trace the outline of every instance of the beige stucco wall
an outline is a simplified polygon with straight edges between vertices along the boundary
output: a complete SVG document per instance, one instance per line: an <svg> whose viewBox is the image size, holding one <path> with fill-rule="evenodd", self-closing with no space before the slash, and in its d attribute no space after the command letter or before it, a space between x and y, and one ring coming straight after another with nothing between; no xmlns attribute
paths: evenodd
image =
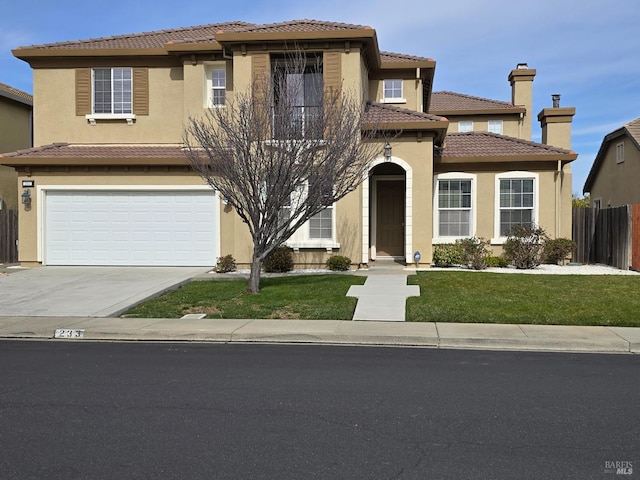
<svg viewBox="0 0 640 480"><path fill-rule="evenodd" d="M31 147L31 107L27 105L0 96L0 153L6 152L10 152ZM0 195L1 201L0 208L16 209L19 202L17 196L17 175L14 169L6 166L0 166Z"/></svg>
<svg viewBox="0 0 640 480"><path fill-rule="evenodd" d="M488 131L488 124L489 120L503 120L503 135L509 136L515 138L522 138L522 126L518 116L516 115L498 115L492 116L486 115L478 116L480 115L459 116L447 115L447 118L450 122L448 131L452 133L458 132L458 123L461 121L473 121L473 132L484 132Z"/></svg>
<svg viewBox="0 0 640 480"><path fill-rule="evenodd" d="M600 199L602 208L618 206L627 204L640 203L640 189L638 185L640 178L640 152L636 146L628 137L624 136L609 142L604 158L590 192L592 201ZM616 146L619 142L624 144L624 162L616 164Z"/></svg>
<svg viewBox="0 0 640 480"><path fill-rule="evenodd" d="M389 104L415 111L422 111L421 98L422 84L422 80L413 78L408 79L404 78L403 81L403 98L406 102L393 102ZM383 79L371 79L369 82L369 86L368 90L369 100L376 102L383 102ZM386 79L400 79L401 77L394 73L390 72Z"/></svg>
<svg viewBox="0 0 640 480"><path fill-rule="evenodd" d="M38 146L59 142L86 144L123 143L141 143L152 144L180 142L182 137L183 117L183 99L184 83L179 67L156 67L149 69L149 116L137 115L133 125L128 125L125 120L98 120L96 125L91 125L84 116L76 116L75 95L75 68L56 69L34 69L34 145ZM192 88L202 99L203 89L203 77L196 79L190 78L193 83ZM202 100L199 109L202 110Z"/></svg>

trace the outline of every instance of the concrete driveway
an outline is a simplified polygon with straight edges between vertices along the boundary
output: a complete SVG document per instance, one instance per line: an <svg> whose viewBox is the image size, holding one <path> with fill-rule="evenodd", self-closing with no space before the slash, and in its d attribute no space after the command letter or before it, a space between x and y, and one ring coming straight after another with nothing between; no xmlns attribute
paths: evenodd
<svg viewBox="0 0 640 480"><path fill-rule="evenodd" d="M0 275L0 316L63 316L108 317L119 315L135 304L185 283L195 276L211 270L203 267L60 267L48 266L17 271L7 275Z"/></svg>

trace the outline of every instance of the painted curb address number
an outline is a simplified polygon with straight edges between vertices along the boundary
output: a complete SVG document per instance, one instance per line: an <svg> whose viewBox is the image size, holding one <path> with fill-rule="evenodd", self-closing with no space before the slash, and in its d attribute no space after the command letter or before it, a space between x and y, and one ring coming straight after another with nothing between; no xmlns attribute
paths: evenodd
<svg viewBox="0 0 640 480"><path fill-rule="evenodd" d="M84 330L64 329L56 329L54 334L54 338L68 338L72 339L77 338L84 338Z"/></svg>

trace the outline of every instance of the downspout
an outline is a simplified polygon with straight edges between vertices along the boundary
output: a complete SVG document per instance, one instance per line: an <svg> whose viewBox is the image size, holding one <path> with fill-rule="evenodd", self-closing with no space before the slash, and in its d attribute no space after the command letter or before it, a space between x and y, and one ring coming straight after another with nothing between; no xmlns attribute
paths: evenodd
<svg viewBox="0 0 640 480"><path fill-rule="evenodd" d="M562 165L561 160L557 160L556 182L556 186L555 190L556 196L555 202L556 216L556 233L555 238L560 238L561 234L562 220L561 201L562 197Z"/></svg>
<svg viewBox="0 0 640 480"><path fill-rule="evenodd" d="M518 138L521 139L522 139L522 134L521 134L523 122L524 113L522 112L520 112L520 117L518 123Z"/></svg>

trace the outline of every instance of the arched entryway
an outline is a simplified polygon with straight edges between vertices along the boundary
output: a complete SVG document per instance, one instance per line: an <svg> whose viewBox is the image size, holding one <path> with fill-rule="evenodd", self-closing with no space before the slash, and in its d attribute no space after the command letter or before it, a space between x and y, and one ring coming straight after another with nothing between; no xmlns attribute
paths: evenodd
<svg viewBox="0 0 640 480"><path fill-rule="evenodd" d="M401 160L393 158L389 161L380 160L373 162L370 168L368 181L366 181L363 196L363 263L378 259L391 259L406 262L411 253L411 168Z"/></svg>

